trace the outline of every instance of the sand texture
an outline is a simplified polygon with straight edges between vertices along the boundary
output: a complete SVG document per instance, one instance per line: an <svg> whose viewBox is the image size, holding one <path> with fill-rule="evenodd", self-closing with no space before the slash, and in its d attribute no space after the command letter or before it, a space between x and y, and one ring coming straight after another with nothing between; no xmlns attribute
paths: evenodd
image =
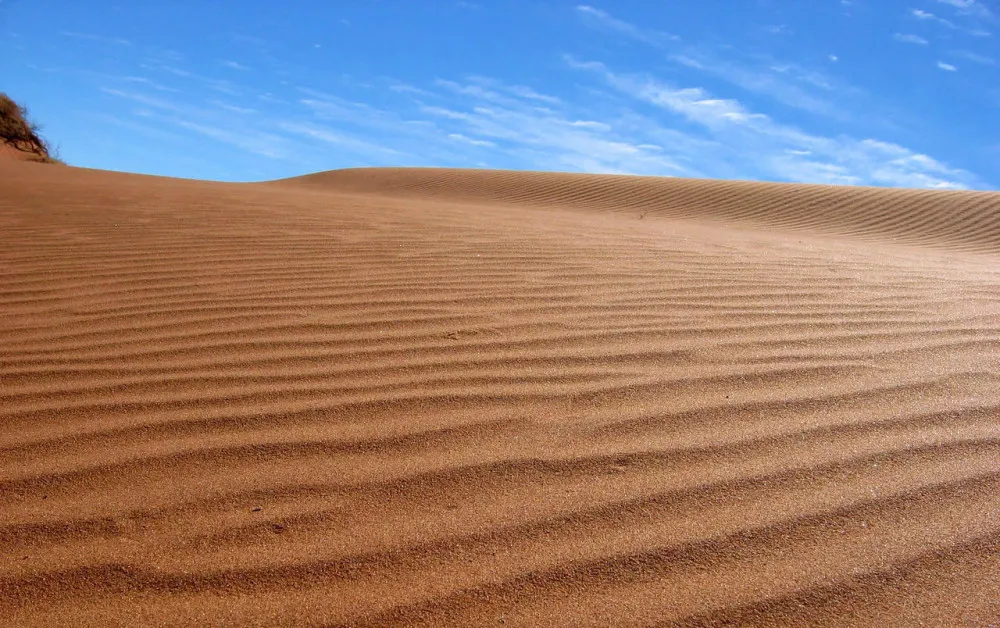
<svg viewBox="0 0 1000 628"><path fill-rule="evenodd" d="M352 170L260 184L225 185L5 161L0 167L0 622L4 625L487 625L491 626L728 625L986 625L1000 621L1000 195L602 176L435 170Z"/></svg>

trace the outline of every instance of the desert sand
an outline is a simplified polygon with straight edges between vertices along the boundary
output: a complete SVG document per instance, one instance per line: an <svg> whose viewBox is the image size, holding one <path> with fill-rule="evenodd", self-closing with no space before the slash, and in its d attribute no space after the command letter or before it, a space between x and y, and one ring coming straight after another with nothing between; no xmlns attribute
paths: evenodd
<svg viewBox="0 0 1000 628"><path fill-rule="evenodd" d="M586 626L631 625L986 625L1000 618L1000 194L557 174L420 169L345 170L268 183L226 184L106 172L5 160L0 163L0 612L3 625L427 625Z"/></svg>

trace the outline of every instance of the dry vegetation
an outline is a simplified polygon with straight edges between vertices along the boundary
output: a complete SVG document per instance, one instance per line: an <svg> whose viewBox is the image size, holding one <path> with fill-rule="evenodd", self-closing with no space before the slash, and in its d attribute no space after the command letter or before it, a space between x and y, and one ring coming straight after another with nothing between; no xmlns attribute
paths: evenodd
<svg viewBox="0 0 1000 628"><path fill-rule="evenodd" d="M33 160L45 162L57 162L49 143L40 136L40 127L30 119L27 109L10 98L7 94L0 92L0 139L6 145L10 146L19 151L29 154Z"/></svg>

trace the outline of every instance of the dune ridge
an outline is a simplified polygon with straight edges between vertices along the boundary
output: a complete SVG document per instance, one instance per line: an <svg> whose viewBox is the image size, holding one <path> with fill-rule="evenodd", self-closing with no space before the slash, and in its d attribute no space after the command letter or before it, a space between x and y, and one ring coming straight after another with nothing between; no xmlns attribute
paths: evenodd
<svg viewBox="0 0 1000 628"><path fill-rule="evenodd" d="M506 171L418 168L341 169L271 183L415 199L467 203L492 203L536 207L569 207L634 213L650 217L724 222L727 226L746 226L857 237L872 240L884 240L976 251L997 251L1000 246L1000 196L993 192L922 190L630 176Z"/></svg>
<svg viewBox="0 0 1000 628"><path fill-rule="evenodd" d="M402 625L840 625L987 624L1000 618L1000 241L996 193L935 192L524 173L377 169L333 172L256 185L188 181L11 162L0 167L0 617L17 625L215 624Z"/></svg>

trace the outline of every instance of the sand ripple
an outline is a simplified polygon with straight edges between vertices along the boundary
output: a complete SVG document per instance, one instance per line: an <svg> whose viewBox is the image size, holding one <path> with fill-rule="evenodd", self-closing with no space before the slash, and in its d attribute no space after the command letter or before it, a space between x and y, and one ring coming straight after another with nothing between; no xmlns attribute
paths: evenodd
<svg viewBox="0 0 1000 628"><path fill-rule="evenodd" d="M419 170L342 171L265 184L217 184L11 163L0 168L0 615L11 625L205 624L460 625L987 624L1000 616L1000 195L594 176Z"/></svg>

